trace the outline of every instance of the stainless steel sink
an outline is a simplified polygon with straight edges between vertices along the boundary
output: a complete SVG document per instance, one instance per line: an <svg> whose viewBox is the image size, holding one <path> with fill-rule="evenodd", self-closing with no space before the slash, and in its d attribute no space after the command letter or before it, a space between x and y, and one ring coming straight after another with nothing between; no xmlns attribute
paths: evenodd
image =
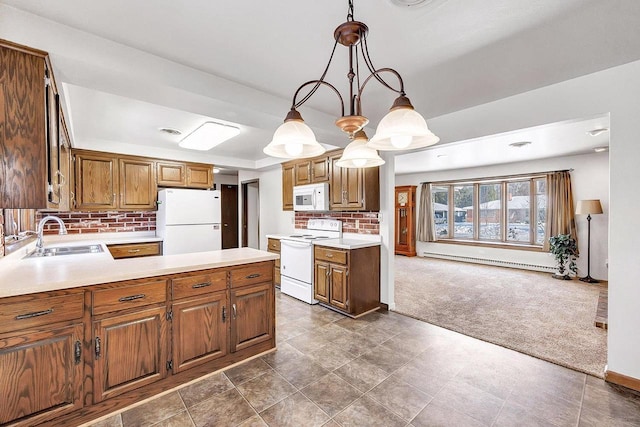
<svg viewBox="0 0 640 427"><path fill-rule="evenodd" d="M46 257L66 255L88 254L91 253L102 253L103 249L101 245L94 244L92 245L64 246L54 247L46 247L40 250L35 250L26 256L25 258L42 257Z"/></svg>

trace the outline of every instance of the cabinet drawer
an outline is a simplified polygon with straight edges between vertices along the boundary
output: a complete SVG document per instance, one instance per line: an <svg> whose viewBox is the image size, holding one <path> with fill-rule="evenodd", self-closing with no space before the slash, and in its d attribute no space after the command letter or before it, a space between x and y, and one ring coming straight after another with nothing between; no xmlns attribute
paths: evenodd
<svg viewBox="0 0 640 427"><path fill-rule="evenodd" d="M109 289L98 290L93 292L93 306L92 313L95 315L158 303L166 302L166 280L160 280L137 285L132 285Z"/></svg>
<svg viewBox="0 0 640 427"><path fill-rule="evenodd" d="M279 239L275 239L269 238L268 241L268 251L273 252L280 252L281 248Z"/></svg>
<svg viewBox="0 0 640 427"><path fill-rule="evenodd" d="M227 286L227 271L225 270L218 271L209 273L177 278L171 280L172 288L172 299L179 299L192 296L205 294L217 291L225 290Z"/></svg>
<svg viewBox="0 0 640 427"><path fill-rule="evenodd" d="M161 242L154 242L152 243L138 243L132 244L110 245L107 246L114 259L159 255L161 254Z"/></svg>
<svg viewBox="0 0 640 427"><path fill-rule="evenodd" d="M84 292L79 292L74 294L55 296L34 296L33 299L26 300L22 297L18 298L11 298L4 301L0 304L0 333L52 324L58 322L67 321L82 318L84 310Z"/></svg>
<svg viewBox="0 0 640 427"><path fill-rule="evenodd" d="M231 270L231 287L234 288L240 287L252 284L260 283L268 281L272 281L273 275L273 263L268 261L247 265L247 266Z"/></svg>
<svg viewBox="0 0 640 427"><path fill-rule="evenodd" d="M347 251L325 247L319 246L315 246L315 260L321 260L341 264L347 264Z"/></svg>

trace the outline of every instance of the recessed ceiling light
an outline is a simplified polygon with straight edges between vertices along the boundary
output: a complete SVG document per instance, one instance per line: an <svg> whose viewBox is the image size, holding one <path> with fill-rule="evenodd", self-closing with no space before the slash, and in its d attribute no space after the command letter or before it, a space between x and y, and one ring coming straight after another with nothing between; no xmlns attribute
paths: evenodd
<svg viewBox="0 0 640 427"><path fill-rule="evenodd" d="M184 138L183 138L178 145L183 148L204 151L209 150L227 140L236 136L240 133L240 129L236 127L214 122L205 122Z"/></svg>
<svg viewBox="0 0 640 427"><path fill-rule="evenodd" d="M520 141L518 142L514 142L509 144L509 146L517 148L520 148L525 146L531 144L531 141Z"/></svg>
<svg viewBox="0 0 640 427"><path fill-rule="evenodd" d="M180 135L183 133L179 130L174 128L165 127L161 127L163 128L159 128L159 131L166 133L170 135Z"/></svg>
<svg viewBox="0 0 640 427"><path fill-rule="evenodd" d="M594 150L596 152L603 152L608 151L608 147L595 147Z"/></svg>
<svg viewBox="0 0 640 427"><path fill-rule="evenodd" d="M587 130L587 134L591 136L596 136L609 130L608 128L598 128L588 131Z"/></svg>
<svg viewBox="0 0 640 427"><path fill-rule="evenodd" d="M221 169L219 168L214 167L213 169L213 173L216 174L220 173Z"/></svg>

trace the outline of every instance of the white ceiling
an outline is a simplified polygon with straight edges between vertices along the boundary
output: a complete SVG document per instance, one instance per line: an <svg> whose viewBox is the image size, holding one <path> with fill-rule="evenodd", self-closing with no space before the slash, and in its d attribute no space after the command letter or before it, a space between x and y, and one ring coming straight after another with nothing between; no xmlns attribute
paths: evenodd
<svg viewBox="0 0 640 427"><path fill-rule="evenodd" d="M65 98L75 145L79 147L206 161L233 168L249 169L267 167L278 162L264 157L262 150L288 111L294 91L303 82L320 77L333 45L333 29L346 19L347 1L280 0L235 2L210 0L136 2L127 0L96 1L78 0L0 0L0 36L50 52L58 80L64 82ZM426 119L640 59L640 37L635 36L640 25L640 2L633 0L482 0L439 0L426 7L400 8L388 0L355 0L355 18L370 26L369 45L375 67L393 67L403 75L407 92L415 107ZM176 146L179 138L162 135L157 127L175 127L187 133L203 120L212 120L239 125L242 135L205 153L186 152ZM337 98L331 92L321 90L300 111L321 142L333 146L346 146L347 140L332 124L339 111ZM514 161L510 150L498 150L485 139L450 145L448 159L465 159L448 167L472 166L466 159L470 149L494 154L482 162ZM369 83L362 99L363 111L375 125L389 107L395 94ZM585 151L592 142L574 122L546 127L547 140L582 141L583 146L571 148L571 152ZM346 49L340 46L327 78L346 94ZM518 151L517 159L543 146L547 157L565 154L566 144L539 143ZM441 167L429 158L436 150L399 156L400 172L405 158L416 156L435 168ZM575 136L559 130L563 125L574 126ZM564 132L553 138L549 133Z"/></svg>

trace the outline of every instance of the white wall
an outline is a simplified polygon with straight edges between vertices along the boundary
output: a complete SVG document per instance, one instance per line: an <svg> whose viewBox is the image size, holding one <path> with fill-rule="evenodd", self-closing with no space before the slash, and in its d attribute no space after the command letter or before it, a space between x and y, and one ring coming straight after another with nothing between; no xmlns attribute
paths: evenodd
<svg viewBox="0 0 640 427"><path fill-rule="evenodd" d="M417 200L420 196L420 182L426 182L477 178L572 169L572 185L575 202L582 199L600 199L603 205L604 215L592 215L591 256L591 276L601 280L609 279L606 264L608 257L608 213L609 191L609 157L607 152L589 154L483 167L402 175L396 175L396 185L418 185ZM553 257L548 253L451 244L440 242L417 242L417 251L420 256L425 252L483 258L537 265L556 266ZM580 256L578 260L578 276L587 275L587 225L586 216L576 216Z"/></svg>
<svg viewBox="0 0 640 427"><path fill-rule="evenodd" d="M640 227L635 226L640 208L640 198L635 187L640 180L640 168L638 162L640 151L640 61L631 63L467 109L428 120L430 128L445 141L456 141L572 119L610 114L610 151L609 155L610 171L608 216L609 220L609 299L608 370L640 380L640 341L637 337L640 329L640 278L640 251L637 243L640 239Z"/></svg>
<svg viewBox="0 0 640 427"><path fill-rule="evenodd" d="M238 176L238 184L256 179L259 180L260 192L260 205L259 209L260 221L260 249L267 250L266 234L291 234L294 228L293 221L294 215L292 211L282 211L282 178L280 166L275 169L264 171L239 171ZM239 197L239 212L242 212L242 195L240 192ZM242 227L240 223L239 235L242 240Z"/></svg>
<svg viewBox="0 0 640 427"><path fill-rule="evenodd" d="M215 184L226 185L238 185L238 179L236 175L231 175L215 174L214 177L214 182Z"/></svg>

